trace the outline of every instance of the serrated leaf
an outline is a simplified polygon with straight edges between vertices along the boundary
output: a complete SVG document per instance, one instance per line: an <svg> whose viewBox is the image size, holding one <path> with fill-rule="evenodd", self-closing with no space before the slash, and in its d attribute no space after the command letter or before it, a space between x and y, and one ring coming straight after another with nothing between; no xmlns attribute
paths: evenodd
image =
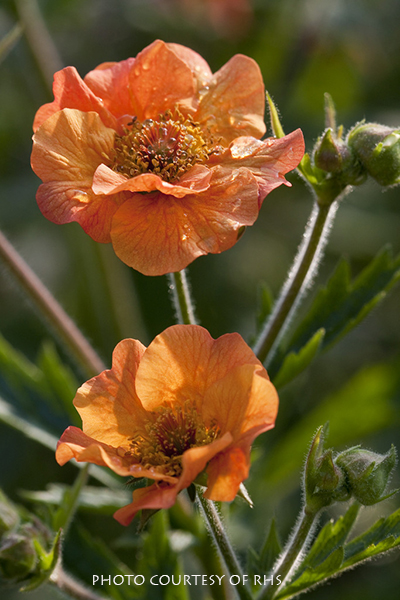
<svg viewBox="0 0 400 600"><path fill-rule="evenodd" d="M325 329L319 329L311 338L306 345L297 352L291 352L285 356L284 362L277 374L272 380L275 386L278 388L282 387L288 383L309 366L309 365L320 352L323 342L325 334Z"/></svg>
<svg viewBox="0 0 400 600"><path fill-rule="evenodd" d="M382 249L378 254L352 283L350 267L346 260L341 260L325 287L321 288L317 294L306 317L294 333L290 341L285 343L285 349L281 348L269 368L269 372L272 377L277 371L285 355L292 352L298 353L322 327L326 331L322 344L322 349L329 347L338 341L351 330L358 325L385 296L390 289L400 277L400 256L394 259L389 247Z"/></svg>

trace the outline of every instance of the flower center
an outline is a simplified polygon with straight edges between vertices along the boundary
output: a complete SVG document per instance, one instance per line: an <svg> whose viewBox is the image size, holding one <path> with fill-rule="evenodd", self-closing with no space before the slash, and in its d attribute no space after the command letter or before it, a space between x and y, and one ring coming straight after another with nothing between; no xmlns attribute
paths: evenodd
<svg viewBox="0 0 400 600"><path fill-rule="evenodd" d="M195 164L205 162L212 152L212 147L208 143L199 125L187 119L177 110L175 116L168 110L164 115L160 115L158 120L148 119L140 123L135 117L125 128L125 133L121 136L116 134L115 138L113 162L110 166L111 169L129 178L145 173L154 173L158 175L164 180L170 182L178 179Z"/></svg>
<svg viewBox="0 0 400 600"><path fill-rule="evenodd" d="M153 414L155 418L147 423L144 431L130 439L131 445L127 455L135 459L146 469L152 469L166 475L178 477L182 472L182 465L181 461L183 453L190 448L209 444L216 439L219 433L219 428L215 423L207 427L201 420L194 403L187 401L181 406L172 408L167 406L161 407Z"/></svg>

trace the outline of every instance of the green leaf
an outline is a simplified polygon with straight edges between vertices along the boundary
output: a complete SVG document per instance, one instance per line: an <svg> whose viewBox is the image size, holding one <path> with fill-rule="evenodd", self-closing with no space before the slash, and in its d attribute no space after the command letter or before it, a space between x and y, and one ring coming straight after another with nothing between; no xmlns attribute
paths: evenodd
<svg viewBox="0 0 400 600"><path fill-rule="evenodd" d="M280 541L278 536L275 519L274 518L271 522L268 534L265 542L261 550L260 555L259 566L261 570L257 573L268 573L272 568L274 564L282 550Z"/></svg>
<svg viewBox="0 0 400 600"><path fill-rule="evenodd" d="M320 349L324 349L336 343L363 320L369 313L386 295L390 289L400 277L400 256L394 259L390 248L384 248L359 275L352 283L350 267L346 260L341 260L326 286L319 290L306 317L295 332L289 342L285 344L285 349L281 348L269 369L271 377L276 373L285 355L292 352L297 353L310 341L321 328L325 329L325 335Z"/></svg>
<svg viewBox="0 0 400 600"><path fill-rule="evenodd" d="M260 333L266 320L271 313L273 308L274 300L272 293L269 287L265 282L261 281L258 286L257 295L258 300L257 304L256 325L256 330L257 334Z"/></svg>
<svg viewBox="0 0 400 600"><path fill-rule="evenodd" d="M38 565L35 567L37 572L30 581L19 590L24 592L31 591L48 581L55 568L61 553L61 536L62 532L61 528L56 535L51 550L47 553L43 548L37 539L32 540L34 545L38 559Z"/></svg>
<svg viewBox="0 0 400 600"><path fill-rule="evenodd" d="M322 346L325 335L325 329L321 328L316 332L306 344L306 345L297 352L293 351L286 355L283 363L277 374L273 379L274 385L278 388L282 387L296 377L300 373L308 367L309 365L319 353Z"/></svg>
<svg viewBox="0 0 400 600"><path fill-rule="evenodd" d="M400 546L400 509L388 517L381 519L365 532L350 542L345 543L357 515L358 505L352 505L344 516L338 519L336 523L331 522L326 524L317 537L302 563L288 584L283 587L276 596L276 600L280 600L292 598L301 592L307 591L316 585L325 581L364 561L372 558Z"/></svg>

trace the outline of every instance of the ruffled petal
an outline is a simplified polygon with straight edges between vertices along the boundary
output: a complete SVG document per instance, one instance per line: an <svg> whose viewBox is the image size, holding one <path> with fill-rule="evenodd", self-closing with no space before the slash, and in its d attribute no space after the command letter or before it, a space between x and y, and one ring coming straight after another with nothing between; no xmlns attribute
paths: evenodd
<svg viewBox="0 0 400 600"><path fill-rule="evenodd" d="M215 422L219 425L222 434L229 431L232 435L234 445L245 439L251 443L257 435L274 427L278 409L278 394L269 379L264 367L254 364L244 364L237 366L224 377L217 380L205 391L202 407L202 416L205 423Z"/></svg>
<svg viewBox="0 0 400 600"><path fill-rule="evenodd" d="M224 335L214 341L208 331L200 326L188 325L177 325L167 329L155 338L149 346L143 356L136 377L136 389L144 408L150 411L163 404L184 403L188 400L197 401L200 410L206 390L212 386L215 382L225 378L239 366L244 364L255 365L261 369L262 365L240 335L236 333Z"/></svg>
<svg viewBox="0 0 400 600"><path fill-rule="evenodd" d="M233 141L228 148L222 155L211 157L210 163L217 162L226 167L245 167L253 173L259 185L260 197L260 204L264 199L266 195L281 184L292 185L285 179L284 175L296 168L303 156L305 148L303 135L300 129L298 129L282 138L269 138L263 141L257 140L251 137L240 137Z"/></svg>
<svg viewBox="0 0 400 600"><path fill-rule="evenodd" d="M206 167L201 165L196 165L181 177L178 182L173 184L162 180L162 178L154 173L144 173L128 179L119 173L114 171L102 163L97 169L94 175L92 188L94 193L99 194L114 194L126 191L133 192L151 192L157 190L161 192L178 198L182 198L189 194L205 192L209 187L212 174L210 170Z"/></svg>
<svg viewBox="0 0 400 600"><path fill-rule="evenodd" d="M168 43L167 45L169 49L173 50L176 55L190 68L197 84L196 87L196 91L206 86L212 77L212 72L207 62L196 52L187 47L173 43Z"/></svg>
<svg viewBox="0 0 400 600"><path fill-rule="evenodd" d="M175 107L184 107L193 103L195 94L195 81L190 67L171 49L163 42L158 39L137 55L135 63L130 72L129 84L134 106L134 113L140 121L150 118L156 118Z"/></svg>
<svg viewBox="0 0 400 600"><path fill-rule="evenodd" d="M168 509L175 503L177 494L180 490L176 485L158 484L157 483L150 486L138 489L133 492L133 499L132 503L118 510L114 513L114 517L120 524L125 526L129 525L139 510L146 509Z"/></svg>
<svg viewBox="0 0 400 600"><path fill-rule="evenodd" d="M98 165L102 163L114 144L114 131L104 126L98 115L94 112L86 113L71 109L64 109L49 117L37 131L34 136L31 163L33 170L44 182L39 188L37 195L38 205L45 217L56 223L66 223L76 220L95 241L110 242L110 227L112 217L119 205L125 198L125 194L119 194L109 197L95 195L92 190L93 175Z"/></svg>
<svg viewBox="0 0 400 600"><path fill-rule="evenodd" d="M83 420L83 430L85 434L104 443L117 447L121 446L127 448L130 444L129 440L136 432L140 432L148 417L137 395L135 387L135 378L139 363L145 351L145 347L138 340L126 339L119 343L114 350L112 368L89 380L80 387L73 402Z"/></svg>
<svg viewBox="0 0 400 600"><path fill-rule="evenodd" d="M252 136L259 138L265 133L266 129L264 122L265 96L264 84L260 70L256 62L251 58L241 55L235 55L217 72L213 76L204 88L200 90L200 103L194 119L206 127L217 138L223 137L225 141L229 142L240 136Z"/></svg>
<svg viewBox="0 0 400 600"><path fill-rule="evenodd" d="M242 447L235 446L217 455L210 463L207 469L207 489L204 495L208 499L216 501L232 501L238 492L241 484L249 476L250 460L250 446Z"/></svg>
<svg viewBox="0 0 400 600"><path fill-rule="evenodd" d="M129 86L130 73L135 63L135 58L127 58L129 59L114 63L104 63L88 73L84 78L84 82L96 96L102 99L105 107L118 119L126 115L134 117L132 95Z"/></svg>
<svg viewBox="0 0 400 600"><path fill-rule="evenodd" d="M208 462L230 445L232 441L232 437L230 433L227 433L208 445L191 448L185 452L182 457L182 461L183 471L178 484L179 489L184 489L188 487L205 468Z"/></svg>
<svg viewBox="0 0 400 600"><path fill-rule="evenodd" d="M115 118L111 113L103 104L101 98L97 97L81 78L74 67L67 67L54 74L53 90L55 101L43 105L36 113L33 126L35 132L51 115L65 108L77 109L84 112L94 111L98 113L105 126L115 129L119 128Z"/></svg>
<svg viewBox="0 0 400 600"><path fill-rule="evenodd" d="M230 170L218 166L213 168L210 186L207 191L194 195L190 194L180 199L160 193L152 193L148 195L135 194L121 206L114 216L111 233L112 243L117 256L125 263L146 275L158 275L181 270L199 256L209 253L219 253L231 247L236 243L240 226L253 224L258 215L258 185L253 175L246 169Z"/></svg>
<svg viewBox="0 0 400 600"><path fill-rule="evenodd" d="M118 453L118 449L94 439L85 434L77 427L70 426L65 430L58 443L56 453L56 460L61 466L74 457L78 462L88 462L102 466L106 466L118 474L124 476L130 475L130 462L125 458L123 452Z"/></svg>

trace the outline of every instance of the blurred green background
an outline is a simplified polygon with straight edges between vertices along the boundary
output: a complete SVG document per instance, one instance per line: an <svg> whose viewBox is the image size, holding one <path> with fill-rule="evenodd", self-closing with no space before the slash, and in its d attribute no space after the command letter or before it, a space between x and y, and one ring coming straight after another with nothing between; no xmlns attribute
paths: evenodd
<svg viewBox="0 0 400 600"><path fill-rule="evenodd" d="M15 41L2 56L0 71L0 227L88 337L108 365L114 345L124 337L134 337L146 344L175 320L164 277L146 278L117 261L110 247L97 245L75 224L56 226L42 217L34 199L39 182L29 166L33 117L38 107L51 99L51 74L61 66L74 65L82 76L103 61L118 61L134 55L157 38L190 46L206 59L215 72L236 52L252 56L260 65L267 88L279 108L286 133L301 126L309 152L324 127L323 94L329 91L337 106L338 120L347 129L362 119L399 127L400 55L399 21L400 0L255 0L238 4L238 12L215 13L215 3L198 0L84 0L0 0L0 40L14 30ZM281 409L275 430L256 442L254 469L247 485L257 504L253 512L238 501L230 509L229 523L235 545L243 553L249 543L260 546L268 523L267 514L275 514L283 539L289 532L300 504L299 471L311 435L321 420L331 420L332 444L361 444L385 452L393 441L399 446L400 332L399 291L397 287L371 315L336 346L322 355L307 372L281 390ZM293 188L280 188L267 197L258 220L234 248L225 253L200 258L188 268L199 319L214 337L237 330L248 342L255 334L258 286L262 280L277 294L295 253L312 206L312 197L296 174L289 175ZM321 286L342 256L347 257L356 276L387 242L400 253L400 193L398 188L384 191L370 180L347 197L340 208L316 284ZM19 490L43 490L50 481L72 482L76 470L70 465L59 469L51 452L0 423L0 486L15 500L20 501ZM35 363L43 345L52 336L4 267L0 264L0 332L11 345ZM311 592L309 598L368 600L397 598L400 580L397 553L346 574L331 585ZM43 422L57 438L70 421L63 412L48 411L33 392L25 389L22 409L32 422ZM118 552L121 537L128 534L109 516L83 516L83 523ZM397 508L397 497L387 503L364 511L366 523ZM0 371L0 394L17 405L21 396ZM56 347L79 385L85 377L60 347ZM59 598L57 591L47 590L48 598ZM18 22L25 27L20 36L15 28ZM31 596L44 599L43 590ZM7 590L7 599L19 593ZM311 294L298 318L305 313Z"/></svg>

